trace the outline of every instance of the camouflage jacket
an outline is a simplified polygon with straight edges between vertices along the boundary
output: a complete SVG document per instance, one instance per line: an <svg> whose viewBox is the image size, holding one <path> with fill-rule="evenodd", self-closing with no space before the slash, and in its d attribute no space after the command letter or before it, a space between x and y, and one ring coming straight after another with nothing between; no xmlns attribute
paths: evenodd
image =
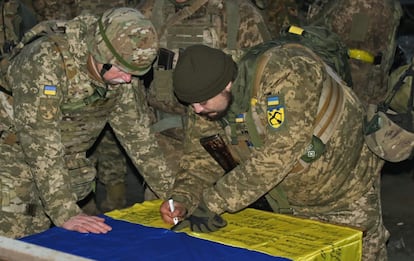
<svg viewBox="0 0 414 261"><path fill-rule="evenodd" d="M102 83L93 80L89 75L87 69L88 53L86 43L89 30L95 26L97 17L86 15L77 17L67 23L66 33L55 37L62 37L68 44L68 53L62 52L62 46L48 37L41 37L25 47L12 61L8 71L8 81L12 87L14 114L11 127L17 132L18 142L26 157L24 164L29 164L32 170L33 180L37 185L46 213L56 225L60 225L81 211L75 203L92 190L92 182L95 177L95 171L86 157L86 150L92 146L106 123L110 124L120 142L149 185L163 199L173 181L171 173L166 167L163 157L149 128L150 121L144 95L136 91L138 83L109 86L105 97L89 104L74 108L73 104L91 96L97 86L104 87ZM61 58L67 54L72 55L73 63L69 72L65 67L66 59Z"/></svg>
<svg viewBox="0 0 414 261"><path fill-rule="evenodd" d="M270 56L259 82L257 96L257 122L263 124L263 145L259 147L249 147L250 155L244 159L240 156L240 164L227 174L199 144L199 138L219 133L230 141L227 130L216 122L206 120L190 112L186 133L185 154L181 162L182 171L177 177L172 195L177 201L181 200L191 212L202 199L209 209L217 213L237 211L249 205L274 188L279 185L284 189L288 200L296 213L305 216L313 216L317 213L332 213L336 210L346 209L348 203L359 199L372 185L378 174L378 168L381 164L377 157L370 152L364 142L362 132L362 124L365 113L362 105L348 88L344 88L345 103L336 128L326 146L326 152L317 160L310 164L309 168L299 173L293 170L311 140L322 88L326 81L332 81L332 77L328 74L325 66L309 49L296 47L272 47L264 55ZM236 115L248 111L251 95L251 86L241 84L240 77L247 77L239 74L232 87L232 92L235 99L228 115ZM284 110L284 117L279 118L279 125L272 127L268 118L269 110L269 99L279 97ZM238 134L246 133L247 127L242 123L236 123ZM244 140L249 145L252 140ZM239 69L244 66L240 63Z"/></svg>

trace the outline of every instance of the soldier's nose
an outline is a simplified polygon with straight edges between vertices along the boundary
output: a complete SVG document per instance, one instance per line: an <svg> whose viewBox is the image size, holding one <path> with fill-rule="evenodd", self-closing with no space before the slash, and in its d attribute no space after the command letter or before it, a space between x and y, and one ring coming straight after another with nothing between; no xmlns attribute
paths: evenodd
<svg viewBox="0 0 414 261"><path fill-rule="evenodd" d="M123 73L123 75L121 76L123 80L127 83L129 83L130 82L132 78L131 74L127 73Z"/></svg>

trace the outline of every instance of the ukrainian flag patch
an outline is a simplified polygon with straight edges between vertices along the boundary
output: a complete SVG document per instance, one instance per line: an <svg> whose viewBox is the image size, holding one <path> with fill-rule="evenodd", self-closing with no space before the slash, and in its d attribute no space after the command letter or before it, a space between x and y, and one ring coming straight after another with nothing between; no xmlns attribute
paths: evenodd
<svg viewBox="0 0 414 261"><path fill-rule="evenodd" d="M236 123L244 123L245 119L244 121L244 114L242 113L243 114L238 114L235 120Z"/></svg>
<svg viewBox="0 0 414 261"><path fill-rule="evenodd" d="M268 124L271 129L276 130L280 128L283 124L285 120L285 107L283 103L281 98L278 96L270 96L268 97L267 98L267 118Z"/></svg>
<svg viewBox="0 0 414 261"><path fill-rule="evenodd" d="M45 95L54 96L55 96L57 91L57 87L53 85L44 85L43 92Z"/></svg>

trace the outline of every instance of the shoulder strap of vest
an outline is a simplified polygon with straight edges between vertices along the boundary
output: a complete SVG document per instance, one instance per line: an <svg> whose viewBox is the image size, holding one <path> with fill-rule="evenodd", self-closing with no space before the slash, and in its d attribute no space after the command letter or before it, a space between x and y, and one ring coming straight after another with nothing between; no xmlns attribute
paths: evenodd
<svg viewBox="0 0 414 261"><path fill-rule="evenodd" d="M227 24L227 45L228 49L232 50L236 49L237 43L238 30L240 22L240 18L239 7L237 1L233 0L226 0L225 2L226 6Z"/></svg>
<svg viewBox="0 0 414 261"><path fill-rule="evenodd" d="M157 30L164 24L165 20L165 18L163 14L164 3L167 2L164 0L154 0L154 3L151 16L151 20L154 26ZM162 35L161 33L160 36Z"/></svg>

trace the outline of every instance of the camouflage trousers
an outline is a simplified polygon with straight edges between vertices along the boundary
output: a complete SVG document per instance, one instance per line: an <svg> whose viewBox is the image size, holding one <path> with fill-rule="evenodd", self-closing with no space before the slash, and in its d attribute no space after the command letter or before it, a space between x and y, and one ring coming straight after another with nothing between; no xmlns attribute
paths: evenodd
<svg viewBox="0 0 414 261"><path fill-rule="evenodd" d="M34 181L31 177L31 173L29 167L23 162L23 153L19 149L17 145L12 146L3 144L0 140L0 231L0 235L12 238L17 238L41 232L47 229L51 226L51 220L44 214Z"/></svg>
<svg viewBox="0 0 414 261"><path fill-rule="evenodd" d="M296 212L297 208L294 207L295 211L295 215L304 216L308 218L314 219L330 223L346 225L363 229L364 233L362 247L362 261L383 261L387 260L387 256L386 243L390 235L383 223L380 196L380 176L369 190L357 200L350 202L346 209L339 211L334 211L325 213L319 212L321 214L309 215L309 209L302 208L300 212ZM311 211L318 213L318 211L314 209Z"/></svg>

